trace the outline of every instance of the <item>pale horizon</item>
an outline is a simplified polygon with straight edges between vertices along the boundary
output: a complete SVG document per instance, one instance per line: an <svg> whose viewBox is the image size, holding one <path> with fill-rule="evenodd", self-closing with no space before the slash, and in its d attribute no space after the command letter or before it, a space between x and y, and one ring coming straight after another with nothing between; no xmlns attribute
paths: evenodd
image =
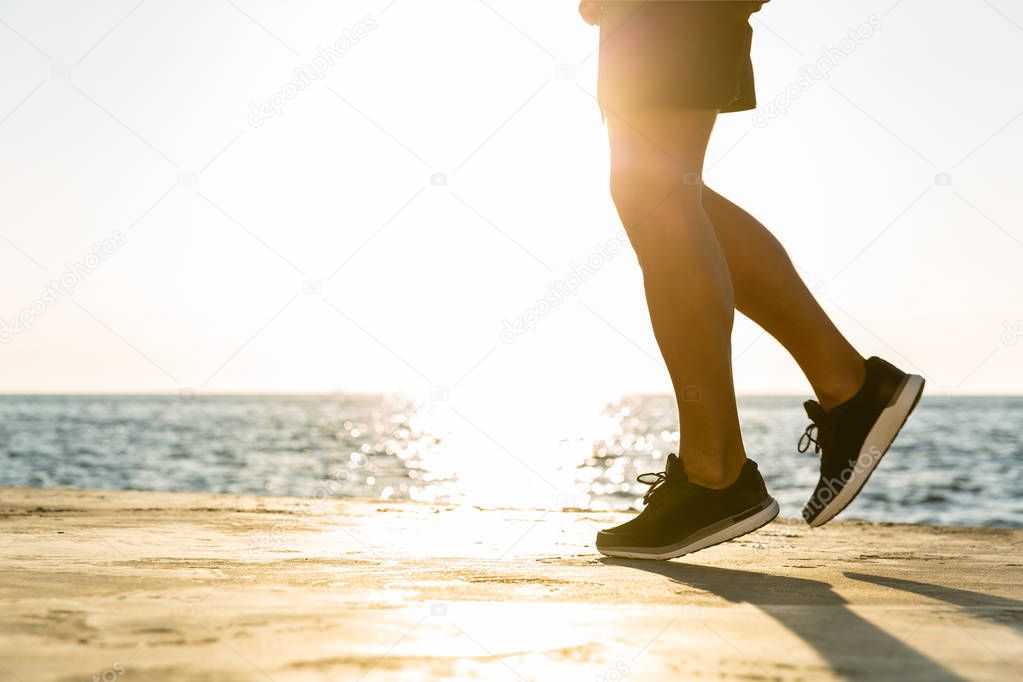
<svg viewBox="0 0 1023 682"><path fill-rule="evenodd" d="M53 14L29 3L0 3L0 48L5 54L0 109L2 198L0 318L13 319L104 239L120 242L97 267L0 347L5 364L1 393L398 393L417 396L452 386L452 398L504 410L509 394L542 387L540 402L606 402L624 394L661 393L671 389L649 327L635 258L627 249L597 258L599 266L525 333L506 343L504 322L530 314L552 284L562 283L621 233L607 187L607 147L595 100L596 32L578 20L574 3L444 1L425 5L386 1L280 9L266 3L215 4L196 28L187 13L155 3L107 3L103 12ZM1001 395L1023 391L1023 311L1017 272L1023 249L1018 200L1023 93L1003 86L1023 52L1019 15L985 4L967 7L864 1L826 8L795 0L769 3L753 19L759 110L720 117L708 157L708 183L754 213L777 234L825 307L863 355L878 354L926 376L930 394ZM810 387L784 349L739 315L732 343L738 394L806 395ZM358 39L307 88L278 101L280 113L255 121L252 107L283 92L282 83L313 66L319 50L347 35ZM830 53L831 75L817 81L807 69ZM193 40L186 51L160 37L185 33ZM810 78L780 113L770 105ZM860 26L867 37L843 43ZM934 40L959 47L936 52Z"/></svg>

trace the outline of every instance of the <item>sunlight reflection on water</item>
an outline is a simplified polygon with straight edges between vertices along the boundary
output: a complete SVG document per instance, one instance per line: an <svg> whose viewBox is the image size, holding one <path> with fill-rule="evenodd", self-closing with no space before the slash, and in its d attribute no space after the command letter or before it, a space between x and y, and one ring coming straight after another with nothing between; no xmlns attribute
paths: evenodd
<svg viewBox="0 0 1023 682"><path fill-rule="evenodd" d="M580 401L568 408L540 398L527 405L496 405L483 401L413 400L397 396L321 395L313 396L203 396L181 401L177 396L0 396L0 485L159 490L441 501L492 507L635 509L647 487L634 481L639 473L662 470L665 456L676 449L678 434L673 399L667 396L631 396L602 408ZM1023 398L924 398L879 472L845 516L875 520L1021 526L1023 520ZM743 397L739 410L749 455L757 461L785 516L796 517L816 478L817 458L796 452L795 443L807 421L797 397Z"/></svg>

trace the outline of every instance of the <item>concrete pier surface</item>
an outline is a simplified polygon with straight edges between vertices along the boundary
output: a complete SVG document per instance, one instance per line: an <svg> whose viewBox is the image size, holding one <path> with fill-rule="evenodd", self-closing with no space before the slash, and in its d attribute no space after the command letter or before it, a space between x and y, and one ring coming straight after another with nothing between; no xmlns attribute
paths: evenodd
<svg viewBox="0 0 1023 682"><path fill-rule="evenodd" d="M670 562L605 559L591 547L596 530L621 521L626 515L580 511L513 510L403 503L216 495L0 488L0 680L368 680L776 680L863 679L938 680L1023 678L1023 529L984 529L836 522L812 531L800 521L777 521L753 535Z"/></svg>

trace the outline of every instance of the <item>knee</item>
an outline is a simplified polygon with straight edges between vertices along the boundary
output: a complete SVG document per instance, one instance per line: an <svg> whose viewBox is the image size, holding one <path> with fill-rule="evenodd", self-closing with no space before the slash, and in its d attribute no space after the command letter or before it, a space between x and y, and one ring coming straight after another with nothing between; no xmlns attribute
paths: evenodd
<svg viewBox="0 0 1023 682"><path fill-rule="evenodd" d="M638 252L662 247L664 237L683 237L688 228L704 217L701 196L701 180L697 173L685 173L677 163L655 160L612 164L610 180L610 193L622 223L634 247Z"/></svg>
<svg viewBox="0 0 1023 682"><path fill-rule="evenodd" d="M687 164L658 151L641 153L634 149L613 151L610 172L610 187L612 199L625 221L632 222L648 213L670 197L676 207L685 210L699 206L701 202L702 181L699 163Z"/></svg>

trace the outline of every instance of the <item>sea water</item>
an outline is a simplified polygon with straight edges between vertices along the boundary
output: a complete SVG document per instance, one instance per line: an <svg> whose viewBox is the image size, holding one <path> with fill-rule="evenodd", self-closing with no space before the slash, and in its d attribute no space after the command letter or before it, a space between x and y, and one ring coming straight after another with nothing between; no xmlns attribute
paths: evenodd
<svg viewBox="0 0 1023 682"><path fill-rule="evenodd" d="M556 479L563 495L548 494L546 506L604 509L640 508L646 486L634 480L639 473L662 470L665 457L678 446L678 428L673 399L668 396L631 396L610 403L588 432L565 434L560 443L540 441L534 447L542 455L533 463L517 462L495 437L473 454L473 461L487 464L470 484L465 465L449 445L452 434L431 428L431 418L413 400L387 395L198 396L0 396L0 486L88 488L370 498L485 503L478 495L480 476L493 478L499 487L504 470L545 481ZM880 468L843 517L881 521L1023 527L1023 397L924 397ZM797 397L740 397L741 424L748 454L758 462L772 494L781 502L783 516L797 517L817 478L817 455L797 452L796 444L808 421ZM536 498L517 494L512 487L500 504L520 499L523 506L537 506Z"/></svg>

